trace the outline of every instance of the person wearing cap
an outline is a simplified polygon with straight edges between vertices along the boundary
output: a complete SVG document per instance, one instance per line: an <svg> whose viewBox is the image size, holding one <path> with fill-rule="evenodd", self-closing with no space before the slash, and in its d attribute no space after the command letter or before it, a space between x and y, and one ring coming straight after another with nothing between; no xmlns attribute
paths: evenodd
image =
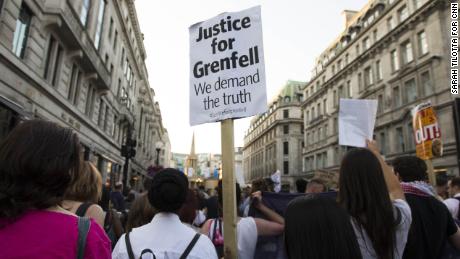
<svg viewBox="0 0 460 259"><path fill-rule="evenodd" d="M175 169L167 168L155 175L148 193L148 201L157 212L151 222L143 226L134 229L130 232L120 238L113 251L112 255L113 259L138 258L145 254L153 255L157 259L162 259L166 258L171 259L179 258L198 259L204 258L215 259L217 256L215 249L210 239L203 235L197 233L191 228L183 224L179 218L178 213L186 199L188 188L188 179L183 173Z"/></svg>

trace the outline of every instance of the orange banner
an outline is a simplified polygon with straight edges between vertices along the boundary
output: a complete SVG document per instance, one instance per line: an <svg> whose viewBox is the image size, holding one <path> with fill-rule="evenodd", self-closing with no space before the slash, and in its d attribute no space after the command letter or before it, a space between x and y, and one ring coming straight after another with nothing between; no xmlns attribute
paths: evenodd
<svg viewBox="0 0 460 259"><path fill-rule="evenodd" d="M434 157L438 157L442 155L442 148L441 133L435 112L433 106L429 103L424 103L417 106L412 110L413 120L413 124L414 136L416 147L416 155L420 158L424 160L430 159Z"/></svg>

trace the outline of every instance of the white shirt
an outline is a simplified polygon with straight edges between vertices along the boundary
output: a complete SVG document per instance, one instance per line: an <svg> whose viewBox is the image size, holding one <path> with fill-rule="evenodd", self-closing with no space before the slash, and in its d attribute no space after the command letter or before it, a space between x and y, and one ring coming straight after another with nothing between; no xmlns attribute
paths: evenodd
<svg viewBox="0 0 460 259"><path fill-rule="evenodd" d="M258 238L257 226L253 217L244 217L239 220L237 224L237 235L238 255L238 259L253 259L255 251ZM214 230L214 225L218 221L214 220L210 225L208 235L212 239ZM223 236L224 232L222 228L221 233ZM222 226L223 228L223 221Z"/></svg>
<svg viewBox="0 0 460 259"><path fill-rule="evenodd" d="M407 202L398 198L397 200L393 201L393 207L400 210L401 216L401 220L399 224L396 229L395 238L395 245L394 258L398 259L402 258L404 250L407 240L408 234L412 220L411 210ZM363 259L368 259L377 258L372 242L367 234L363 228L362 232L353 218L351 221L354 229L361 252Z"/></svg>
<svg viewBox="0 0 460 259"><path fill-rule="evenodd" d="M165 213L161 212L156 214L150 223L140 227L134 228L130 234L130 239L135 258L139 258L141 251L147 248L151 249L154 253L157 259L178 259L195 236L196 232L182 223L177 215L172 213ZM208 237L202 234L187 257L189 259L217 259L216 249ZM117 243L112 253L112 258L115 259L129 258L126 247L125 238L124 234ZM152 255L144 255L144 258L152 258Z"/></svg>
<svg viewBox="0 0 460 259"><path fill-rule="evenodd" d="M453 199L460 196L460 193L458 193L454 195L454 197L455 198L450 198L443 201L444 203L447 207L451 214L454 219L458 219L457 218L459 207L459 203L460 203L457 199Z"/></svg>

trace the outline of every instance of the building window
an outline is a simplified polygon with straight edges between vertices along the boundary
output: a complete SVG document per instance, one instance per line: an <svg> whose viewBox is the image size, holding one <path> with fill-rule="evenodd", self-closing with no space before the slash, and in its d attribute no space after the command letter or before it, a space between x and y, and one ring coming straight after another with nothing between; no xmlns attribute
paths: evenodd
<svg viewBox="0 0 460 259"><path fill-rule="evenodd" d="M101 38L102 30L103 26L103 22L105 10L105 0L99 0L99 6L97 22L95 38L94 44L95 44L96 49L99 49Z"/></svg>
<svg viewBox="0 0 460 259"><path fill-rule="evenodd" d="M362 92L363 90L362 78L362 74L360 73L358 73L358 84L359 92Z"/></svg>
<svg viewBox="0 0 460 259"><path fill-rule="evenodd" d="M424 95L427 96L431 95L433 92L433 88L434 88L431 80L430 75L428 71L424 72L421 75L420 81L421 81L423 87Z"/></svg>
<svg viewBox="0 0 460 259"><path fill-rule="evenodd" d="M335 72L335 65L332 65L331 70L332 68L332 73L334 76Z"/></svg>
<svg viewBox="0 0 460 259"><path fill-rule="evenodd" d="M109 109L108 105L105 106L104 120L103 129L105 133L107 131L108 121Z"/></svg>
<svg viewBox="0 0 460 259"><path fill-rule="evenodd" d="M357 58L360 54L360 50L359 43L358 46L357 44L355 48L356 52L356 56Z"/></svg>
<svg viewBox="0 0 460 259"><path fill-rule="evenodd" d="M343 85L340 85L338 88L338 99L337 101L339 104L340 98L345 98L345 95Z"/></svg>
<svg viewBox="0 0 460 259"><path fill-rule="evenodd" d="M80 89L81 77L81 72L77 65L73 64L72 67L68 94L68 99L72 104L77 105L78 103Z"/></svg>
<svg viewBox="0 0 460 259"><path fill-rule="evenodd" d="M428 45L425 31L421 31L421 32L417 34L418 43L419 51L419 55L421 56L427 53L428 53Z"/></svg>
<svg viewBox="0 0 460 259"><path fill-rule="evenodd" d="M325 116L327 113L327 99L324 99L323 102L323 112Z"/></svg>
<svg viewBox="0 0 460 259"><path fill-rule="evenodd" d="M342 68L342 60L338 60L337 65L339 72Z"/></svg>
<svg viewBox="0 0 460 259"><path fill-rule="evenodd" d="M18 19L16 23L16 27L13 40L13 51L16 56L20 58L24 58L25 50L31 22L32 14L28 7L27 6L23 4L21 7Z"/></svg>
<svg viewBox="0 0 460 259"><path fill-rule="evenodd" d="M378 32L376 28L373 32L373 37L374 43L376 43L378 39Z"/></svg>
<svg viewBox="0 0 460 259"><path fill-rule="evenodd" d="M125 51L123 47L122 46L122 51L121 60L120 64L123 64L123 71L125 69L124 66L124 61Z"/></svg>
<svg viewBox="0 0 460 259"><path fill-rule="evenodd" d="M382 80L383 78L383 76L381 66L380 60L377 60L376 63L376 72L377 80Z"/></svg>
<svg viewBox="0 0 460 259"><path fill-rule="evenodd" d="M387 143L386 139L385 132L381 132L380 135L380 140L379 140L381 152L382 155L385 155L387 151L387 146L386 148Z"/></svg>
<svg viewBox="0 0 460 259"><path fill-rule="evenodd" d="M393 17L390 16L387 20L387 24L388 30L389 31L393 30L395 27L395 25Z"/></svg>
<svg viewBox="0 0 460 259"><path fill-rule="evenodd" d="M365 67L364 74L364 78L365 86L369 86L373 84L374 83L373 80L373 76L372 67L370 66L366 68Z"/></svg>
<svg viewBox="0 0 460 259"><path fill-rule="evenodd" d="M288 155L289 153L289 142L283 142L283 153L284 155Z"/></svg>
<svg viewBox="0 0 460 259"><path fill-rule="evenodd" d="M284 169L283 171L284 175L290 174L289 173L289 161L283 161L283 169Z"/></svg>
<svg viewBox="0 0 460 259"><path fill-rule="evenodd" d="M392 94L393 98L392 98L394 101L394 107L396 108L400 107L401 103L401 97L400 90L399 86L397 86L393 88L393 96Z"/></svg>
<svg viewBox="0 0 460 259"><path fill-rule="evenodd" d="M379 94L381 95L378 95L378 104L377 108L378 106L377 113L379 114L383 112L384 108L384 106L383 95Z"/></svg>
<svg viewBox="0 0 460 259"><path fill-rule="evenodd" d="M45 62L45 71L44 78L50 82L53 86L56 86L57 80L59 76L60 72L61 63L63 50L60 44L56 41L54 37L51 36L50 39L49 43L47 56Z"/></svg>
<svg viewBox="0 0 460 259"><path fill-rule="evenodd" d="M345 54L345 64L346 66L349 62L349 54L347 54L349 53Z"/></svg>
<svg viewBox="0 0 460 259"><path fill-rule="evenodd" d="M421 1L419 0L415 0L413 1L414 3L414 8L417 9L421 6Z"/></svg>
<svg viewBox="0 0 460 259"><path fill-rule="evenodd" d="M323 161L322 154L317 154L316 157L316 169L321 169L323 164Z"/></svg>
<svg viewBox="0 0 460 259"><path fill-rule="evenodd" d="M333 104L335 109L338 105L338 98L337 91L335 90L333 90Z"/></svg>
<svg viewBox="0 0 460 259"><path fill-rule="evenodd" d="M352 96L351 87L351 83L349 79L347 82L347 98L351 98Z"/></svg>
<svg viewBox="0 0 460 259"><path fill-rule="evenodd" d="M406 5L403 6L403 7L398 10L399 22L401 22L408 18L408 9Z"/></svg>
<svg viewBox="0 0 460 259"><path fill-rule="evenodd" d="M392 50L390 54L391 56L391 67L393 72L394 72L398 70L399 70L399 63L398 59L397 50Z"/></svg>
<svg viewBox="0 0 460 259"><path fill-rule="evenodd" d="M363 52L367 50L368 48L369 50L370 45L370 41L369 37L366 37L363 41Z"/></svg>
<svg viewBox="0 0 460 259"><path fill-rule="evenodd" d="M413 61L413 58L412 45L410 41L407 41L401 45L402 57L403 64L407 64Z"/></svg>
<svg viewBox="0 0 460 259"><path fill-rule="evenodd" d="M115 30L114 39L113 46L113 50L115 51L117 47L118 36L118 32L119 31ZM124 49L123 51L123 57L124 55Z"/></svg>
<svg viewBox="0 0 460 259"><path fill-rule="evenodd" d="M113 32L113 28L114 22L112 18L110 18L109 30L108 35L108 39L112 39L111 38Z"/></svg>
<svg viewBox="0 0 460 259"><path fill-rule="evenodd" d="M284 125L283 128L283 133L285 134L289 134L289 125Z"/></svg>
<svg viewBox="0 0 460 259"><path fill-rule="evenodd" d="M408 103L410 103L416 100L417 100L418 96L417 92L417 88L416 84L415 79L411 79L405 82L405 98Z"/></svg>
<svg viewBox="0 0 460 259"><path fill-rule="evenodd" d="M396 138L397 152L405 152L405 147L404 138L403 129L401 127L397 127L399 128L396 128Z"/></svg>
<svg viewBox="0 0 460 259"><path fill-rule="evenodd" d="M3 4L3 2L5 1L1 0L0 1L0 15L2 10Z"/></svg>
<svg viewBox="0 0 460 259"><path fill-rule="evenodd" d="M83 2L80 14L80 20L84 27L88 26L87 25L88 15L90 9L91 3L91 1L89 0L83 0Z"/></svg>
<svg viewBox="0 0 460 259"><path fill-rule="evenodd" d="M89 84L87 92L86 101L85 114L91 118L92 118L94 103L96 96L97 93L96 88Z"/></svg>
<svg viewBox="0 0 460 259"><path fill-rule="evenodd" d="M317 105L317 110L318 116L320 116L322 111L321 109L321 105L320 101Z"/></svg>
<svg viewBox="0 0 460 259"><path fill-rule="evenodd" d="M407 124L407 134L408 144L407 146L408 150L414 150L415 148L415 144L413 128L412 122L411 122Z"/></svg>
<svg viewBox="0 0 460 259"><path fill-rule="evenodd" d="M104 103L102 98L100 98L99 105L98 121L98 126L101 126L103 120L101 119L103 119Z"/></svg>
<svg viewBox="0 0 460 259"><path fill-rule="evenodd" d="M283 109L283 118L289 118L289 110L285 109L284 111Z"/></svg>

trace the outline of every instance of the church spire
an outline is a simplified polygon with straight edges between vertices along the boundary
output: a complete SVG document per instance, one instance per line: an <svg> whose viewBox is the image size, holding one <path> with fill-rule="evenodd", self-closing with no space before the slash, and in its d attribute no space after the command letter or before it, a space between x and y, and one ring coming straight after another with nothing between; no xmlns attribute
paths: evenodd
<svg viewBox="0 0 460 259"><path fill-rule="evenodd" d="M195 155L195 138L194 133L193 131L192 142L190 155Z"/></svg>

